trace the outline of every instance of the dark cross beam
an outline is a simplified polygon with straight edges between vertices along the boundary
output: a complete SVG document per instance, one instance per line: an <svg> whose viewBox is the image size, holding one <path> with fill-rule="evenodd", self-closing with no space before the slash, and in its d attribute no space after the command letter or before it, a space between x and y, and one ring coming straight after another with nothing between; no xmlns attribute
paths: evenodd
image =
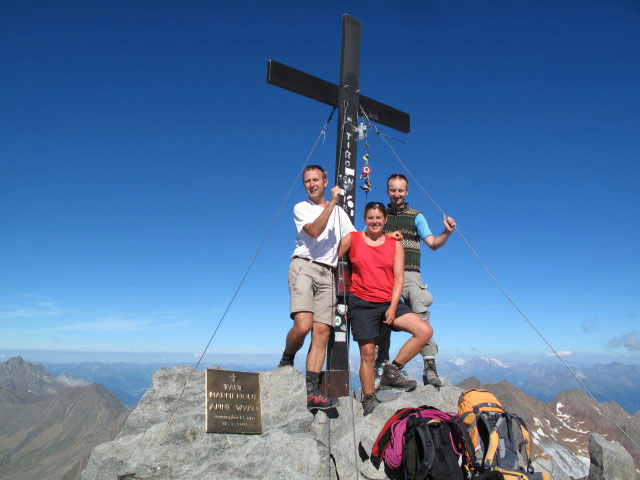
<svg viewBox="0 0 640 480"><path fill-rule="evenodd" d="M410 132L410 116L406 113L359 94L361 22L345 14L342 18L342 35L340 79L339 86L270 59L267 65L267 83L277 86L338 108L338 126L336 156L336 173L335 182L345 191L340 200L340 205L354 223L356 186L358 106L362 108L370 120L405 133ZM346 293L341 288L348 280L348 268L342 268L339 280L339 300L335 316L336 320L328 346L326 375L322 376L325 394L334 398L349 394L349 372L348 351L349 331L346 320Z"/></svg>

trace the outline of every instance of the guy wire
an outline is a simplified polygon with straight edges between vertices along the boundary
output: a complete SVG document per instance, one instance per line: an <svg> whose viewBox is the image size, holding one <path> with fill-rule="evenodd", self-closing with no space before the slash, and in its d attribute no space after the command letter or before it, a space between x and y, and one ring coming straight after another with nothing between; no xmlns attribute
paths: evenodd
<svg viewBox="0 0 640 480"><path fill-rule="evenodd" d="M558 359L570 373L582 388L587 395L592 399L598 409L602 411L630 441L634 446L640 450L640 446L630 436L612 417L600 404L595 398L590 391L577 375L562 358L551 344L529 319L516 303L501 285L469 243L457 227L455 230L488 275L505 297L520 314L552 351ZM385 135L381 133L375 125L370 122L363 109L360 107L364 117L367 119L368 125L373 127L383 141L390 149L398 161L408 174L441 213L446 216L446 213L428 193L402 160L400 158L391 144L385 139Z"/></svg>
<svg viewBox="0 0 640 480"><path fill-rule="evenodd" d="M231 298L205 348L196 363L195 370L197 370L212 341L221 325L243 284L249 272L253 266L258 256L281 214L291 194L316 148L321 138L325 135L327 126L332 119L337 108L333 107L329 116L314 143L297 175L291 185L285 197L282 202L255 253ZM164 430L166 432L179 406L182 397L186 388L186 380L185 378L181 392L176 402L176 406L167 423Z"/></svg>

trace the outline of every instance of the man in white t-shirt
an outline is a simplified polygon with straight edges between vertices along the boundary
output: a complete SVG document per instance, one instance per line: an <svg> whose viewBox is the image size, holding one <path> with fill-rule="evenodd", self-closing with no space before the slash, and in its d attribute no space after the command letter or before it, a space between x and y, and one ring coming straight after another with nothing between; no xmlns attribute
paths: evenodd
<svg viewBox="0 0 640 480"><path fill-rule="evenodd" d="M303 175L303 183L309 199L294 206L294 220L297 232L296 246L291 258L288 276L290 297L290 315L295 323L287 335L285 348L279 367L293 366L295 354L301 348L308 333L312 332L311 343L306 362L307 408L311 410L332 408L338 405L338 401L324 397L320 391L320 375L333 322L336 296L336 289L334 271L337 264L338 245L342 237L355 230L348 216L341 207L337 206L341 189L337 186L331 188L331 201L325 201L325 192L328 182L325 171L319 165L312 165L305 168Z"/></svg>

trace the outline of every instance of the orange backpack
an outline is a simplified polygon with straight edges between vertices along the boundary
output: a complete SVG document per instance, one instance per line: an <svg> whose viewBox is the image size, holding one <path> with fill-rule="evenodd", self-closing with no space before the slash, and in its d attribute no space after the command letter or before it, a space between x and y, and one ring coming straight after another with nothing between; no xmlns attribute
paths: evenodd
<svg viewBox="0 0 640 480"><path fill-rule="evenodd" d="M506 480L549 480L547 473L535 473L531 463L531 450L529 430L522 418L506 411L496 397L490 392L480 389L469 389L462 393L458 401L458 411L459 419L467 429L475 452L476 462L470 467L478 473L488 471L499 471ZM467 464L473 463L469 457Z"/></svg>

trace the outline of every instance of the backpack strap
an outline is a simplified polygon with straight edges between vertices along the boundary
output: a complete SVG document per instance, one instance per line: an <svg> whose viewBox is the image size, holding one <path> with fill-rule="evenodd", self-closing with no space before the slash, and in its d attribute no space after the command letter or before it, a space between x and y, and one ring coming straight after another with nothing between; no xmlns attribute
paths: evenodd
<svg viewBox="0 0 640 480"><path fill-rule="evenodd" d="M469 454L471 462L475 467L477 461L472 441L468 431L465 426L458 421L452 420L447 423L452 427L452 431L455 430L459 434L459 438L463 440L465 450ZM456 443L452 441L452 445ZM464 454L464 452L461 453Z"/></svg>
<svg viewBox="0 0 640 480"><path fill-rule="evenodd" d="M417 423L414 431L417 438L416 444L420 447L424 448L421 465L418 467L418 471L415 477L421 479L426 478L432 467L435 457L435 451L434 442L428 425L428 421L417 421Z"/></svg>
<svg viewBox="0 0 640 480"><path fill-rule="evenodd" d="M451 430L451 444L457 446L453 436L454 429L457 433L457 438L462 440L465 451L463 452L455 452L462 456L463 462L465 461L465 453L467 456L469 465L469 469L475 472L480 469L480 464L476 456L472 440L466 427L460 422L456 420L451 420L447 422Z"/></svg>
<svg viewBox="0 0 640 480"><path fill-rule="evenodd" d="M473 410L476 412L480 410L482 408L493 408L498 409L502 412L504 412L504 408L500 405L492 402L487 402L483 403L480 403L473 406Z"/></svg>
<svg viewBox="0 0 640 480"><path fill-rule="evenodd" d="M531 446L528 428L525 422L522 418L515 414L510 414L510 416L518 425L523 439L521 443L517 447L518 452L525 457L527 471L531 473L535 472L531 464L531 454L530 452ZM524 452L522 451L524 446Z"/></svg>
<svg viewBox="0 0 640 480"><path fill-rule="evenodd" d="M491 418L484 414L480 414L475 417L484 424L489 435L489 442L485 449L484 460L483 464L484 468L489 469L494 462L495 457L499 444L499 436L495 424Z"/></svg>

